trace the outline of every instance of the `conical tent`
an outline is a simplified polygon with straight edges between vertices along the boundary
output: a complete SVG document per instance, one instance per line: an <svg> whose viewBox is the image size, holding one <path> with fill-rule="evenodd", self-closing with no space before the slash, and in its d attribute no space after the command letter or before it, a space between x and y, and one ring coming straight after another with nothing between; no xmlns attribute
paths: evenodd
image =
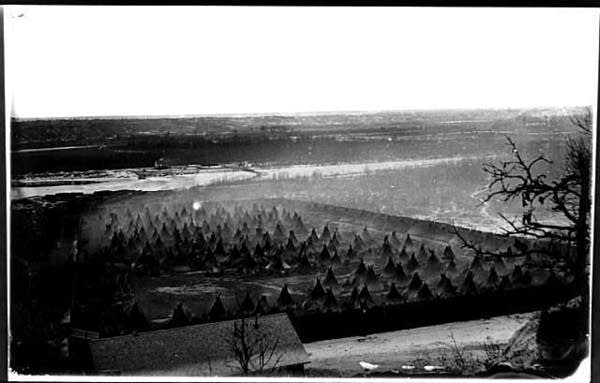
<svg viewBox="0 0 600 383"><path fill-rule="evenodd" d="M535 265L535 262L531 253L529 252L528 252L525 257L525 258L523 262L523 266L531 266Z"/></svg>
<svg viewBox="0 0 600 383"><path fill-rule="evenodd" d="M222 301L220 295L217 295L209 313L209 316L211 320L215 320L223 318L226 314L226 311Z"/></svg>
<svg viewBox="0 0 600 383"><path fill-rule="evenodd" d="M366 275L367 283L369 284L376 283L378 282L378 278L374 270L374 266L373 265L369 265L367 269L367 277Z"/></svg>
<svg viewBox="0 0 600 383"><path fill-rule="evenodd" d="M497 256L495 257L494 258L494 267L498 273L504 274L506 271L506 266L502 257L503 256Z"/></svg>
<svg viewBox="0 0 600 383"><path fill-rule="evenodd" d="M431 266L432 265L439 265L440 263L440 261L433 250L429 249L430 255L428 259L427 264Z"/></svg>
<svg viewBox="0 0 600 383"><path fill-rule="evenodd" d="M417 295L418 298L424 300L433 298L433 296L427 284L427 283L424 282L421 287L420 287L418 292Z"/></svg>
<svg viewBox="0 0 600 383"><path fill-rule="evenodd" d="M409 247L413 245L413 241L408 232L404 243L404 247Z"/></svg>
<svg viewBox="0 0 600 383"><path fill-rule="evenodd" d="M215 232L212 232L209 238L208 243L208 245L212 248L210 249L214 249L218 241ZM178 232L176 228L173 233L173 237L176 244L178 240L174 239L178 236Z"/></svg>
<svg viewBox="0 0 600 383"><path fill-rule="evenodd" d="M174 310L168 323L169 327L180 327L188 325L190 319L184 308L182 303L179 303Z"/></svg>
<svg viewBox="0 0 600 383"><path fill-rule="evenodd" d="M298 234L301 238L304 238L307 234L308 236L308 230L302 221L301 217L298 216L296 223L294 227L294 232Z"/></svg>
<svg viewBox="0 0 600 383"><path fill-rule="evenodd" d="M359 293L358 287L355 285L352 290L350 296L350 301L353 302L357 300Z"/></svg>
<svg viewBox="0 0 600 383"><path fill-rule="evenodd" d="M356 278L357 277L366 277L367 273L367 268L365 264L363 259L361 259L359 264L356 269L354 274Z"/></svg>
<svg viewBox="0 0 600 383"><path fill-rule="evenodd" d="M333 244L332 238L331 241L330 239L327 245L327 248L330 253L337 251L337 247L334 242Z"/></svg>
<svg viewBox="0 0 600 383"><path fill-rule="evenodd" d="M406 281L407 277L405 272L403 268L401 263L399 262L395 267L395 273L394 277L397 282L401 283Z"/></svg>
<svg viewBox="0 0 600 383"><path fill-rule="evenodd" d="M356 252L360 252L364 250L366 245L360 236L361 235L355 234L352 246Z"/></svg>
<svg viewBox="0 0 600 383"><path fill-rule="evenodd" d="M385 236L384 239L383 243L379 250L380 256L383 258L389 257L393 255L393 250L391 245L387 236Z"/></svg>
<svg viewBox="0 0 600 383"><path fill-rule="evenodd" d="M137 331L146 331L150 330L150 326L143 312L138 305L137 301L134 301L132 305L126 310L127 320L128 327Z"/></svg>
<svg viewBox="0 0 600 383"><path fill-rule="evenodd" d="M335 246L336 248L340 246L339 235L337 231L335 231L330 241L330 245Z"/></svg>
<svg viewBox="0 0 600 383"><path fill-rule="evenodd" d="M294 305L294 301L291 295L288 290L287 284L284 284L284 285L281 291L277 300L278 305L281 307L286 307Z"/></svg>
<svg viewBox="0 0 600 383"><path fill-rule="evenodd" d="M447 245L444 250L442 258L445 260L451 260L455 259L455 255L450 245Z"/></svg>
<svg viewBox="0 0 600 383"><path fill-rule="evenodd" d="M254 312L256 308L254 303L248 291L247 290L244 300L241 302L240 307L240 312L245 313L250 313Z"/></svg>
<svg viewBox="0 0 600 383"><path fill-rule="evenodd" d="M256 306L256 308L255 313L264 314L270 313L271 309L266 295L262 294Z"/></svg>
<svg viewBox="0 0 600 383"><path fill-rule="evenodd" d="M415 256L414 254L415 253L411 254L409 261L406 263L405 267L407 271L411 272L420 268L420 265Z"/></svg>
<svg viewBox="0 0 600 383"><path fill-rule="evenodd" d="M229 257L231 261L235 262L240 260L241 259L240 254L240 250L239 250L237 245L234 244L229 251Z"/></svg>
<svg viewBox="0 0 600 383"><path fill-rule="evenodd" d="M243 236L242 233L239 228L238 228L235 233L232 240L235 242L239 242Z"/></svg>
<svg viewBox="0 0 600 383"><path fill-rule="evenodd" d="M282 215L282 220L284 224L289 224L291 221L292 223L292 218L290 212L284 208L284 211Z"/></svg>
<svg viewBox="0 0 600 383"><path fill-rule="evenodd" d="M467 295L472 295L477 294L477 290L473 277L473 273L470 269L467 273L463 282L460 290L462 294Z"/></svg>
<svg viewBox="0 0 600 383"><path fill-rule="evenodd" d="M457 272L457 267L455 262L454 259L452 261L451 259L447 266L445 272L449 274L453 274Z"/></svg>
<svg viewBox="0 0 600 383"><path fill-rule="evenodd" d="M240 257L250 257L251 254L249 249L246 243L242 241L239 252L240 252ZM254 255L254 259L258 260L264 256L262 249L258 243L256 249L255 247Z"/></svg>
<svg viewBox="0 0 600 383"><path fill-rule="evenodd" d="M340 264L341 262L341 260L338 254L337 250L335 250L331 259L331 263L334 264Z"/></svg>
<svg viewBox="0 0 600 383"><path fill-rule="evenodd" d="M228 222L225 222L223 226L222 235L222 237L228 240L232 238L233 234L232 230Z"/></svg>
<svg viewBox="0 0 600 383"><path fill-rule="evenodd" d="M306 253L307 252L301 252L298 258L298 268L306 269L311 267L311 264Z"/></svg>
<svg viewBox="0 0 600 383"><path fill-rule="evenodd" d="M286 246L286 250L291 251L295 251L296 249L294 242L294 241L290 238L289 237Z"/></svg>
<svg viewBox="0 0 600 383"><path fill-rule="evenodd" d="M160 238L160 234L158 233L158 229L157 231L155 227L153 231L152 229L152 237L151 237L153 241L156 241L157 238Z"/></svg>
<svg viewBox="0 0 600 383"><path fill-rule="evenodd" d="M258 242L262 242L265 232L261 226L255 228L254 239L254 240Z"/></svg>
<svg viewBox="0 0 600 383"><path fill-rule="evenodd" d="M160 235L165 239L170 238L171 234L166 225L167 224L163 222L161 229Z"/></svg>
<svg viewBox="0 0 600 383"><path fill-rule="evenodd" d="M336 227L334 231L334 236L335 236L337 241L341 244L344 241L343 236L342 237L340 230L339 232L339 227Z"/></svg>
<svg viewBox="0 0 600 383"><path fill-rule="evenodd" d="M363 231L362 229L361 235L362 239L366 242L372 242L372 237L369 232L367 226L364 226Z"/></svg>
<svg viewBox="0 0 600 383"><path fill-rule="evenodd" d="M418 290L421 286L423 283L417 271L412 276L410 281L408 285L408 289L413 290Z"/></svg>
<svg viewBox="0 0 600 383"><path fill-rule="evenodd" d="M325 299L323 303L323 307L326 309L335 309L339 306L337 300L334 295L332 289L327 289Z"/></svg>
<svg viewBox="0 0 600 383"><path fill-rule="evenodd" d="M402 299L402 297L398 290L397 289L396 285L393 281L390 286L390 288L386 296L386 298L390 299L391 300L395 300Z"/></svg>
<svg viewBox="0 0 600 383"><path fill-rule="evenodd" d="M440 279L437 286L437 290L440 295L445 295L454 294L456 291L456 287L452 284L450 280L445 274L446 273L441 273L440 275Z"/></svg>
<svg viewBox="0 0 600 383"><path fill-rule="evenodd" d="M495 287L499 280L498 275L496 271L494 266L492 266L489 271L488 277L487 280L487 285L491 287Z"/></svg>
<svg viewBox="0 0 600 383"><path fill-rule="evenodd" d="M285 239L285 234L283 226L281 222L278 222L276 226L275 230L273 234L273 239L276 241L280 241L284 239Z"/></svg>
<svg viewBox="0 0 600 383"><path fill-rule="evenodd" d="M290 230L289 232L288 239L288 243L291 242L296 248L299 244L299 242L295 234L294 230Z"/></svg>
<svg viewBox="0 0 600 383"><path fill-rule="evenodd" d="M393 276L395 274L396 270L396 266L393 261L391 257L392 256L388 256L386 264L383 270L383 275L387 277Z"/></svg>
<svg viewBox="0 0 600 383"><path fill-rule="evenodd" d="M331 238L331 235L329 229L327 225L325 225L322 232L321 237L320 235L320 240L324 242L328 242Z"/></svg>
<svg viewBox="0 0 600 383"><path fill-rule="evenodd" d="M400 260L404 260L409 258L409 257L406 250L406 246L403 246L399 254L399 256Z"/></svg>
<svg viewBox="0 0 600 383"><path fill-rule="evenodd" d="M427 261L425 268L425 272L429 274L436 274L443 270L443 266L439 259L433 250L429 249L430 255Z"/></svg>
<svg viewBox="0 0 600 383"><path fill-rule="evenodd" d="M521 281L523 272L520 265L514 265L513 270L513 271L511 274L511 279L513 283L518 283Z"/></svg>
<svg viewBox="0 0 600 383"><path fill-rule="evenodd" d="M316 280L315 285L313 288L309 296L312 299L317 300L323 298L325 295L325 291L319 279L317 277Z"/></svg>
<svg viewBox="0 0 600 383"><path fill-rule="evenodd" d="M181 230L181 234L182 238L187 239L188 239L192 236L191 235L186 221L183 226ZM229 238L228 236L227 238Z"/></svg>
<svg viewBox="0 0 600 383"><path fill-rule="evenodd" d="M498 285L498 290L508 290L512 288L512 284L508 275L504 275L501 279L499 284Z"/></svg>
<svg viewBox="0 0 600 383"><path fill-rule="evenodd" d="M323 245L321 252L319 255L319 259L322 261L329 261L330 259L330 254L328 250L326 245Z"/></svg>
<svg viewBox="0 0 600 383"><path fill-rule="evenodd" d="M480 255L476 255L473 259L473 260L470 266L470 270L476 271L480 271L483 270L482 261L481 262L481 257Z"/></svg>
<svg viewBox="0 0 600 383"><path fill-rule="evenodd" d="M137 228L141 228L143 225L142 219L141 218L139 214L138 213L135 221L135 225ZM117 217L116 222L118 222L118 218Z"/></svg>
<svg viewBox="0 0 600 383"><path fill-rule="evenodd" d="M417 256L417 260L421 263L426 263L428 258L428 255L426 250L423 244L421 244Z"/></svg>
<svg viewBox="0 0 600 383"><path fill-rule="evenodd" d="M160 251L160 250L164 249L164 245L160 237L161 236L157 236L154 243L154 247L155 249Z"/></svg>
<svg viewBox="0 0 600 383"><path fill-rule="evenodd" d="M346 253L346 257L350 259L353 259L356 255L356 253L353 248L351 244L350 244Z"/></svg>
<svg viewBox="0 0 600 383"><path fill-rule="evenodd" d="M316 240L313 240L313 239L310 235L307 240L304 243L306 246L309 251L314 252L318 251L318 244Z"/></svg>
<svg viewBox="0 0 600 383"><path fill-rule="evenodd" d="M312 242L317 242L319 240L318 236L314 227L312 229L309 237Z"/></svg>
<svg viewBox="0 0 600 383"><path fill-rule="evenodd" d="M329 267L323 281L323 286L330 288L331 288L339 286L338 282L333 271L332 267Z"/></svg>
<svg viewBox="0 0 600 383"><path fill-rule="evenodd" d="M213 253L218 256L222 256L226 254L226 251L223 242L222 238L219 238L219 239L216 244Z"/></svg>
<svg viewBox="0 0 600 383"><path fill-rule="evenodd" d="M372 303L372 298L367 286L368 285L363 285L358 295L358 300L363 301L371 301Z"/></svg>
<svg viewBox="0 0 600 383"><path fill-rule="evenodd" d="M265 233L263 236L262 246L265 251L268 251L272 249L272 243L271 238L268 232L265 232Z"/></svg>
<svg viewBox="0 0 600 383"><path fill-rule="evenodd" d="M254 251L252 254L254 258L258 261L264 258L266 254L265 253L265 252L259 242L254 247ZM240 248L240 253L242 253L242 255L247 252L249 255L250 253L250 249L249 251L247 244L246 246L246 242L243 242L241 247Z"/></svg>
<svg viewBox="0 0 600 383"><path fill-rule="evenodd" d="M396 231L393 231L390 238L390 244L395 248L399 248L401 243L400 242L399 237L398 239Z"/></svg>
<svg viewBox="0 0 600 383"><path fill-rule="evenodd" d="M244 220L241 231L242 235L246 236L251 234L251 231L246 220L245 222ZM248 218L248 222L250 220L249 216Z"/></svg>

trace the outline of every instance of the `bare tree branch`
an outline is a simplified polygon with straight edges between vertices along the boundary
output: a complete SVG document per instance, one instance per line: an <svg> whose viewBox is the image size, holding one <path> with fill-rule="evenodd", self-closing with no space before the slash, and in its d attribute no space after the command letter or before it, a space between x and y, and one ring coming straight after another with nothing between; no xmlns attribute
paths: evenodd
<svg viewBox="0 0 600 383"><path fill-rule="evenodd" d="M277 352L280 339L279 336L267 332L260 326L257 313L254 324L249 324L246 318L242 317L239 322L234 322L233 334L229 342L233 355L240 367L242 373L247 374L251 372L261 372L267 369L271 369L276 368L283 355Z"/></svg>
<svg viewBox="0 0 600 383"><path fill-rule="evenodd" d="M585 266L585 257L589 244L589 217L591 209L591 145L592 119L589 107L583 114L571 116L570 121L582 132L576 138L569 137L561 176L555 180L548 180L546 174L540 171L538 165L549 165L554 162L544 156L538 156L529 161L522 155L513 139L505 137L512 153L511 158L497 164L487 163L483 165L483 171L489 176L488 193L481 201L481 205L496 200L507 202L520 201L523 210L519 217L510 219L501 213L497 213L504 223L501 229L505 237L523 237L537 240L536 248L519 248L520 255L538 253L561 257L564 255L548 250L552 243L564 244L569 250L574 240L576 252L576 259L569 262L580 275ZM467 240L456 227L454 233L461 243L461 248L473 251L479 255L498 256L502 253L483 249ZM564 223L551 222L538 219L537 212L546 210L560 213L565 219Z"/></svg>

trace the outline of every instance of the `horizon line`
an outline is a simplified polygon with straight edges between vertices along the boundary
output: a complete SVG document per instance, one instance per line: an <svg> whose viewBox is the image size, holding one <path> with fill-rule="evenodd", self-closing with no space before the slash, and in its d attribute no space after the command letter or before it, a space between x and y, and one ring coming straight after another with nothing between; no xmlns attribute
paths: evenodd
<svg viewBox="0 0 600 383"><path fill-rule="evenodd" d="M513 110L517 111L522 110L555 109L575 109L593 107L590 105L568 105L564 106L536 106L514 107L507 106L503 107L478 107L456 108L422 108L400 109L364 110L315 111L289 112L264 112L232 113L164 114L156 114L142 115L138 114L124 115L85 115L63 116L35 117L21 117L10 115L11 120L22 121L51 120L79 120L102 119L160 119L164 118L168 119L191 118L233 118L256 117L281 116L310 116L342 114L351 115L389 113L432 112L437 111L480 111L487 110L492 111L509 110Z"/></svg>

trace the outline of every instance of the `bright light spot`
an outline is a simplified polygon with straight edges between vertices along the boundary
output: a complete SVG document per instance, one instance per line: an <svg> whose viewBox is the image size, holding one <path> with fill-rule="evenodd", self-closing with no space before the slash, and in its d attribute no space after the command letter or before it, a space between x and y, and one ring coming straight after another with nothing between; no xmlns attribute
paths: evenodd
<svg viewBox="0 0 600 383"><path fill-rule="evenodd" d="M195 210L199 210L201 206L201 203L197 201L195 201L194 203L193 201L192 208Z"/></svg>

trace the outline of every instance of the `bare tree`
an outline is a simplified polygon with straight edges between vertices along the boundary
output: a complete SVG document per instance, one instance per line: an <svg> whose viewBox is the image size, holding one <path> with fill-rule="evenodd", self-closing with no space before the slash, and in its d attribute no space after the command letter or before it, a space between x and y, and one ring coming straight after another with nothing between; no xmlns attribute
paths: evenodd
<svg viewBox="0 0 600 383"><path fill-rule="evenodd" d="M229 342L233 355L238 363L243 374L248 374L251 372L260 372L277 367L277 366L283 355L277 352L280 337L268 331L259 323L259 315L256 314L253 322L244 317L234 323L232 336Z"/></svg>
<svg viewBox="0 0 600 383"><path fill-rule="evenodd" d="M531 238L550 243L566 245L568 251L563 255L546 246L530 248L517 242L516 247L522 254L543 253L555 256L567 255L563 259L576 276L576 281L582 289L587 285L586 270L590 239L589 224L591 205L591 166L592 122L591 110L587 109L583 114L572 116L571 121L579 130L577 137L568 139L562 174L558 179L550 180L540 171L538 166L545 163L552 164L551 160L542 155L530 160L525 159L512 139L507 137L508 144L512 151L512 159L496 164L485 163L482 170L488 174L491 180L488 186L489 191L482 203L498 200L505 202L519 201L522 206L522 216L511 219L501 213L497 213L506 225L502 230L506 236ZM461 241L463 248L474 250L476 254L493 255L497 254L477 246L463 237L456 227L454 232ZM548 222L538 218L537 212L549 209L564 216L563 223ZM575 248L573 253L571 249L573 244Z"/></svg>

